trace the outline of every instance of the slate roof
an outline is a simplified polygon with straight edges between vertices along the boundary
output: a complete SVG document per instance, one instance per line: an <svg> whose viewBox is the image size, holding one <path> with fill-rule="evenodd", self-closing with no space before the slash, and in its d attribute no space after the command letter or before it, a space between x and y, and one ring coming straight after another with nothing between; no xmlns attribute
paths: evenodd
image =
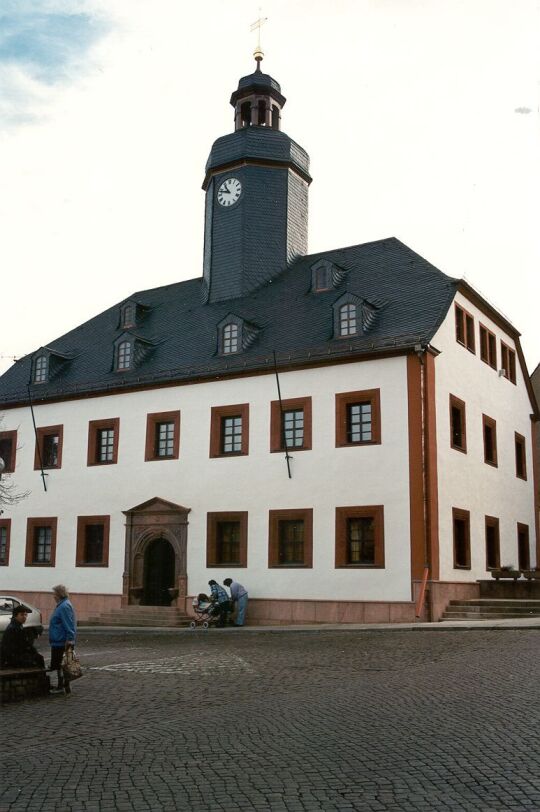
<svg viewBox="0 0 540 812"><path fill-rule="evenodd" d="M272 369L275 350L279 367L411 349L418 344L428 344L441 323L454 296L458 281L447 276L394 237L374 242L300 257L279 276L246 297L213 303L203 303L203 279L199 278L138 292L47 345L51 351L70 357L50 382L32 385L32 398L36 402L101 391L105 392L133 386L221 377L242 372ZM126 329L120 326L120 306L128 300L135 300L148 308L132 332L152 345L136 369L122 372L113 371L113 344ZM334 339L333 304L347 292L377 305L376 316L365 334L347 339ZM218 355L217 326L231 312L258 329L256 340L241 354L224 356ZM27 401L32 359L30 354L14 364L0 379L0 406ZM344 271L337 286L326 292L312 292L312 267L322 257Z"/></svg>

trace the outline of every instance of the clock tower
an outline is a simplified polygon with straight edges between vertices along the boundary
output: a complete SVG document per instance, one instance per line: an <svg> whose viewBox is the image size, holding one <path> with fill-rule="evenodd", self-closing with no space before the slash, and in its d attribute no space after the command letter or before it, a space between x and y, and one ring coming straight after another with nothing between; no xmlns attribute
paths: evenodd
<svg viewBox="0 0 540 812"><path fill-rule="evenodd" d="M214 142L207 163L203 188L206 193L204 259L204 276L207 301L214 302L245 296L283 271L292 260L307 253L309 159L306 152L281 130L281 116L286 100L277 81L260 70L261 54L256 53L257 67L253 73L240 79L238 89L232 94L230 102L234 109L235 131Z"/></svg>

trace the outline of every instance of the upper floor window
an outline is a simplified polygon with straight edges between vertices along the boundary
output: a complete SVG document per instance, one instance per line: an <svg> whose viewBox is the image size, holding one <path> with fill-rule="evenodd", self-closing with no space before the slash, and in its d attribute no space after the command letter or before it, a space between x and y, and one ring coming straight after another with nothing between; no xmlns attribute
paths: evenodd
<svg viewBox="0 0 540 812"><path fill-rule="evenodd" d="M177 459L179 455L180 417L180 411L147 414L147 425L145 455L145 461L172 459Z"/></svg>
<svg viewBox="0 0 540 812"><path fill-rule="evenodd" d="M25 562L26 566L55 566L57 522L56 516L50 518L28 518L27 523L27 530L26 553Z"/></svg>
<svg viewBox="0 0 540 812"><path fill-rule="evenodd" d="M220 457L238 455L247 455L249 446L249 404L240 404L235 406L217 407L211 408L210 457Z"/></svg>
<svg viewBox="0 0 540 812"><path fill-rule="evenodd" d="M516 473L516 477L527 480L526 455L526 444L525 437L516 432L515 433L515 451Z"/></svg>
<svg viewBox="0 0 540 812"><path fill-rule="evenodd" d="M456 340L463 345L473 353L475 353L475 342L474 319L472 315L471 315L456 303L455 311Z"/></svg>
<svg viewBox="0 0 540 812"><path fill-rule="evenodd" d="M7 566L9 562L10 535L11 525L11 519L0 519L0 566Z"/></svg>
<svg viewBox="0 0 540 812"><path fill-rule="evenodd" d="M17 434L17 430L12 430L10 431L4 431L0 432L0 457L5 463L4 473L11 473L15 470L16 456Z"/></svg>
<svg viewBox="0 0 540 812"><path fill-rule="evenodd" d="M42 427L36 429L36 447L34 459L34 469L38 471L41 467L49 469L61 468L62 456L63 434L63 425L58 426Z"/></svg>
<svg viewBox="0 0 540 812"><path fill-rule="evenodd" d="M369 444L379 444L381 440L380 417L380 391L376 389L336 394L336 447Z"/></svg>
<svg viewBox="0 0 540 812"><path fill-rule="evenodd" d="M288 450L298 451L312 449L312 415L311 398L298 398L279 401L271 401L271 424L270 449L273 453Z"/></svg>
<svg viewBox="0 0 540 812"><path fill-rule="evenodd" d="M339 310L339 332L340 336L347 336L356 335L358 331L357 320L357 305L350 303L341 306Z"/></svg>
<svg viewBox="0 0 540 812"><path fill-rule="evenodd" d="M125 370L131 368L132 364L132 343L128 341L123 341L117 345L117 361L116 366L117 370Z"/></svg>
<svg viewBox="0 0 540 812"><path fill-rule="evenodd" d="M497 366L496 338L494 334L481 324L479 327L480 341L480 359L496 370Z"/></svg>
<svg viewBox="0 0 540 812"><path fill-rule="evenodd" d="M238 324L234 323L230 323L225 325L222 329L222 352L225 354L237 353L239 349L239 336L240 330Z"/></svg>
<svg viewBox="0 0 540 812"><path fill-rule="evenodd" d="M516 353L507 345L501 341L501 364L504 371L504 376L513 383L516 384Z"/></svg>
<svg viewBox="0 0 540 812"><path fill-rule="evenodd" d="M451 447L466 453L467 449L466 436L466 413L465 402L450 394L450 443Z"/></svg>
<svg viewBox="0 0 540 812"><path fill-rule="evenodd" d="M89 466L94 465L100 465L113 464L117 463L118 453L119 427L119 418L114 418L89 422L88 452L87 463Z"/></svg>
<svg viewBox="0 0 540 812"><path fill-rule="evenodd" d="M44 355L40 355L35 359L34 364L34 371L33 382L36 383L46 382L48 377L48 357Z"/></svg>

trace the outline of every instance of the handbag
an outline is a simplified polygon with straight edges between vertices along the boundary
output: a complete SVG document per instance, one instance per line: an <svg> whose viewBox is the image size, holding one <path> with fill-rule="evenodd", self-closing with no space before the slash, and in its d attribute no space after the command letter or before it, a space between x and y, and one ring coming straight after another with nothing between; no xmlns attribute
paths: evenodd
<svg viewBox="0 0 540 812"><path fill-rule="evenodd" d="M79 660L73 648L69 648L64 653L62 661L62 671L65 680L69 682L80 678L84 675Z"/></svg>

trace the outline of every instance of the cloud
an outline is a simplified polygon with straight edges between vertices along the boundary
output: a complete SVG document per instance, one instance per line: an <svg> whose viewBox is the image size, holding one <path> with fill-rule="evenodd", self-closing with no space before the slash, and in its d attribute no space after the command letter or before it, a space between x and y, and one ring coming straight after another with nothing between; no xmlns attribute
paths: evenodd
<svg viewBox="0 0 540 812"><path fill-rule="evenodd" d="M104 17L94 13L87 0L2 0L0 7L0 120L5 124L23 124L40 117L40 110L49 90L62 85L77 78L88 70L88 53L109 29Z"/></svg>

